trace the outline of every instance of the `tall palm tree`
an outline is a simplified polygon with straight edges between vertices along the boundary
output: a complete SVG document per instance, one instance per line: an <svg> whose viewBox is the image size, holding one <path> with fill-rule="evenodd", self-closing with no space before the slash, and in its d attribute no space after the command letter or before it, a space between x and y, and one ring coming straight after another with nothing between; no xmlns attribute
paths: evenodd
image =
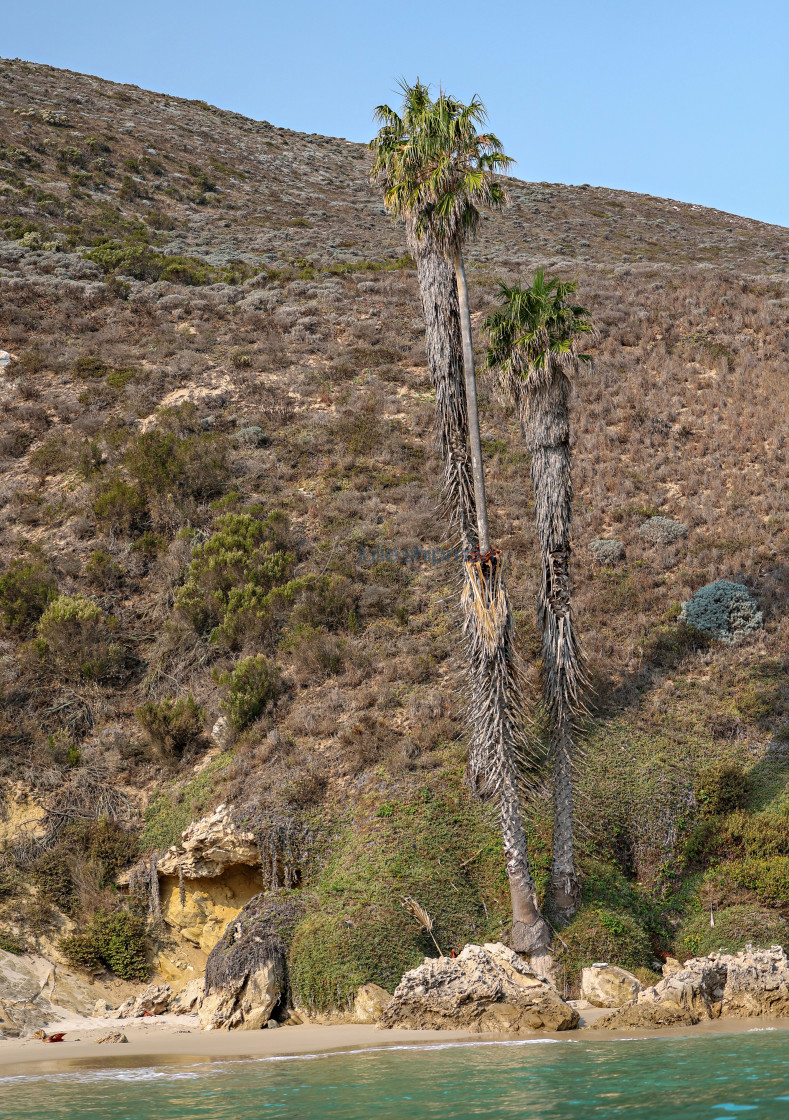
<svg viewBox="0 0 789 1120"><path fill-rule="evenodd" d="M523 702L514 653L512 618L503 578L500 553L491 549L480 436L468 295L462 251L464 240L478 227L481 206L500 207L506 198L495 174L511 164L495 135L478 131L487 119L484 106L476 96L468 106L442 93L433 101L428 88L418 81L413 87L401 82L403 105L400 113L379 105L375 115L382 128L370 145L376 155L371 178L383 188L385 203L392 215L405 221L410 249L416 260L426 321L429 363L437 395L440 442L445 458L444 488L467 552L462 600L470 682L471 768L482 776L484 789L497 798L513 908L512 947L538 958L547 952L551 936L540 910L528 861L519 786L521 757L527 750ZM464 360L459 364L458 325ZM465 393L459 392L462 370ZM473 491L468 487L469 461Z"/></svg>
<svg viewBox="0 0 789 1120"><path fill-rule="evenodd" d="M572 483L569 408L571 377L591 356L580 352L580 340L594 331L588 310L568 302L577 285L553 279L546 281L543 270L538 270L530 287L500 285L501 305L484 322L490 342L485 365L496 371L500 387L516 407L526 448L530 452L536 523L541 552L541 576L538 598L544 700L549 716L554 769L554 831L552 873L553 902L560 917L570 917L580 902L580 885L574 857L573 788L574 723L582 707L586 678L583 655L572 618L570 572Z"/></svg>

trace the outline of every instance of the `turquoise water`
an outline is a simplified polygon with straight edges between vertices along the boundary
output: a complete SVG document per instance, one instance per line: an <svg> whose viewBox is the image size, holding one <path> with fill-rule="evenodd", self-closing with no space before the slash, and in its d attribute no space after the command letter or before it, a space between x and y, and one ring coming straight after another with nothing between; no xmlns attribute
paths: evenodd
<svg viewBox="0 0 789 1120"><path fill-rule="evenodd" d="M475 1117L533 1120L593 1120L633 1118L640 1120L729 1120L741 1113L745 1120L789 1120L789 1031L755 1031L750 1033L669 1039L448 1044L290 1058L205 1062L189 1060L167 1065L121 1063L114 1067L82 1066L55 1075L29 1074L0 1078L0 1116L5 1120L56 1118L99 1120L255 1120L287 1118L302 1120L470 1120Z"/></svg>

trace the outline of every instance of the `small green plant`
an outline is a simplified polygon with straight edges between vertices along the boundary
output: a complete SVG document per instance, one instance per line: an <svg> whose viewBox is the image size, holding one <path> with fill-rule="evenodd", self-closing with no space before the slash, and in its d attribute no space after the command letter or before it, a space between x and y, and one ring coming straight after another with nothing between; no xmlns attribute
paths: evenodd
<svg viewBox="0 0 789 1120"><path fill-rule="evenodd" d="M216 530L206 542L195 547L185 582L176 597L176 611L199 633L211 632L214 640L223 640L232 647L239 645L244 637L264 630L272 625L277 615L288 609L303 581L290 581L290 573L295 557L284 549L288 534L285 516L275 512L265 517L257 517L249 513L228 513L218 519Z"/></svg>
<svg viewBox="0 0 789 1120"><path fill-rule="evenodd" d="M48 606L57 596L57 587L53 576L45 563L36 559L28 560L20 558L12 561L5 573L0 578L0 613L6 626L22 635L29 634Z"/></svg>
<svg viewBox="0 0 789 1120"><path fill-rule="evenodd" d="M192 748L202 745L204 712L198 707L193 695L189 694L186 698L165 697L160 703L150 701L141 706L136 713L137 719L154 748L163 759L170 761L181 758Z"/></svg>
<svg viewBox="0 0 789 1120"><path fill-rule="evenodd" d="M147 503L145 497L138 488L129 484L120 477L116 475L107 480L100 488L93 502L93 510L99 522L109 528L128 534L140 529L147 517Z"/></svg>
<svg viewBox="0 0 789 1120"><path fill-rule="evenodd" d="M165 432L154 429L138 435L127 451L125 462L130 474L142 491L150 497L167 497L177 501L187 498L200 499L212 497L223 490L228 477L226 442L221 437L202 434L181 435L173 431Z"/></svg>
<svg viewBox="0 0 789 1120"><path fill-rule="evenodd" d="M721 763L708 767L702 771L697 780L695 790L696 800L705 816L713 816L728 813L742 808L746 805L752 789L752 782L749 776L740 765Z"/></svg>
<svg viewBox="0 0 789 1120"><path fill-rule="evenodd" d="M60 595L50 603L38 621L36 647L42 658L51 658L58 670L67 675L77 675L87 680L102 680L119 673L124 660L122 648L111 638L117 622L113 617L105 617L98 604L80 594L74 596Z"/></svg>
<svg viewBox="0 0 789 1120"><path fill-rule="evenodd" d="M92 974L100 973L106 966L121 979L143 981L149 976L149 968L146 957L146 929L145 920L123 909L111 912L99 911L93 914L88 928L84 933L71 935L63 939L59 945L69 963Z"/></svg>
<svg viewBox="0 0 789 1120"><path fill-rule="evenodd" d="M227 712L234 727L238 730L243 730L273 706L281 691L280 671L263 655L255 655L241 659L232 672L223 674L220 679L221 684L228 686L228 694L223 706Z"/></svg>

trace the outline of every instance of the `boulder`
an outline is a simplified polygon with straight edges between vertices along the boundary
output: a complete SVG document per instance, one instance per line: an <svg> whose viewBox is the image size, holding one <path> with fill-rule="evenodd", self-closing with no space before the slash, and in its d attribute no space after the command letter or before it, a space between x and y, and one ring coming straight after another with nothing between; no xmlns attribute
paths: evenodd
<svg viewBox="0 0 789 1120"><path fill-rule="evenodd" d="M211 951L206 965L205 994L199 1006L198 1013L204 1029L258 1029L266 1025L277 1005L287 1001L287 953L294 926L301 913L301 904L288 895L271 892L254 897L229 924L222 938Z"/></svg>
<svg viewBox="0 0 789 1120"><path fill-rule="evenodd" d="M665 544L674 542L686 536L688 531L687 526L683 523L670 518L659 516L653 516L643 523L638 530L639 537L653 544Z"/></svg>
<svg viewBox="0 0 789 1120"><path fill-rule="evenodd" d="M641 982L631 973L619 967L603 963L596 963L582 970L581 989L581 997L594 1007L605 1008L617 1008L635 998L643 989Z"/></svg>
<svg viewBox="0 0 789 1120"><path fill-rule="evenodd" d="M203 978L199 977L191 980L173 997L168 1006L167 1011L176 1014L192 1014L197 1012L204 996L205 987Z"/></svg>
<svg viewBox="0 0 789 1120"><path fill-rule="evenodd" d="M600 1019L596 1025L613 1029L654 1028L672 1025L692 1025L701 1021L724 1017L780 1016L789 1015L789 962L782 948L774 946L767 950L749 950L735 954L720 953L689 960L677 971L672 971L658 984L643 991L633 1000Z"/></svg>
<svg viewBox="0 0 789 1120"><path fill-rule="evenodd" d="M568 1030L578 1025L578 1012L564 1001L552 985L540 978L524 960L504 944L466 945L458 957L426 958L422 965L403 976L378 1023L383 1028L402 1027L420 1029L462 1029L474 1032L496 1032L517 1033L524 1030Z"/></svg>
<svg viewBox="0 0 789 1120"><path fill-rule="evenodd" d="M9 1036L24 1034L65 1019L73 1018L75 1014L86 1017L91 1015L96 1001L96 990L75 974L37 954L12 954L0 949L0 1032Z"/></svg>
<svg viewBox="0 0 789 1120"><path fill-rule="evenodd" d="M379 1021L383 1012L392 998L390 993L375 983L369 983L359 987L354 1000L354 1019L360 1023L375 1023Z"/></svg>
<svg viewBox="0 0 789 1120"><path fill-rule="evenodd" d="M130 997L116 1009L107 1013L108 1018L122 1019L137 1018L160 1014L166 1011L173 997L173 992L169 984L155 985L151 984L135 997Z"/></svg>
<svg viewBox="0 0 789 1120"><path fill-rule="evenodd" d="M589 544L588 549L594 559L603 564L611 565L621 562L625 557L625 551L624 544L617 539L601 538L592 540Z"/></svg>
<svg viewBox="0 0 789 1120"><path fill-rule="evenodd" d="M128 1043L128 1039L126 1035L121 1032L116 1031L96 1040L96 1044L111 1044Z"/></svg>

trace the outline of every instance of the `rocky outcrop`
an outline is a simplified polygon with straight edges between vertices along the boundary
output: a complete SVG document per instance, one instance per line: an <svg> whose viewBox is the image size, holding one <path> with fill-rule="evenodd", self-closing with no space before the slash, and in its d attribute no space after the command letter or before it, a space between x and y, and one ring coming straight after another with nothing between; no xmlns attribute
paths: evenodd
<svg viewBox="0 0 789 1120"><path fill-rule="evenodd" d="M380 1020L384 1011L392 999L392 995L380 986L374 983L369 983L359 987L354 1000L353 1017L356 1022L365 1024L376 1023Z"/></svg>
<svg viewBox="0 0 789 1120"><path fill-rule="evenodd" d="M516 1033L526 1030L568 1030L578 1025L578 1012L566 1003L546 980L541 979L525 961L504 944L466 945L457 958L427 958L422 965L403 976L380 1020L380 1027L405 1027L419 1029L462 1029L474 1032L497 1032Z"/></svg>
<svg viewBox="0 0 789 1120"><path fill-rule="evenodd" d="M736 954L722 953L688 960L679 971L673 971L658 984L643 991L633 1000L598 1021L597 1026L613 1029L652 1028L675 1025L692 1025L701 1021L722 1017L781 1016L789 1015L789 962L782 948L774 946L767 950L749 950Z"/></svg>
<svg viewBox="0 0 789 1120"><path fill-rule="evenodd" d="M164 1013L168 1008L174 994L168 983L161 985L150 985L136 996L128 999L117 1008L106 1013L106 1017L119 1019L140 1018Z"/></svg>
<svg viewBox="0 0 789 1120"><path fill-rule="evenodd" d="M198 1008L201 1023L205 1029L257 1029L266 1025L277 1006L285 1003L287 995L287 953L294 926L301 914L301 905L286 893L271 892L252 899L229 925L222 938L211 952L206 967L204 996Z"/></svg>
<svg viewBox="0 0 789 1120"><path fill-rule="evenodd" d="M189 879L212 878L223 874L228 867L237 866L259 867L261 862L260 853L253 833L240 829L231 818L230 811L226 805L220 805L213 813L191 824L184 833L181 846L170 847L159 860L157 868L160 876L178 876Z"/></svg>
<svg viewBox="0 0 789 1120"><path fill-rule="evenodd" d="M583 969L581 980L581 997L594 1007L605 1008L617 1008L629 1001L635 999L643 989L641 982L631 973L621 968L604 963L597 963Z"/></svg>
<svg viewBox="0 0 789 1120"><path fill-rule="evenodd" d="M96 990L70 971L36 954L16 955L0 950L0 1037L26 1034L50 1024L79 1016L90 1016L96 1003Z"/></svg>

